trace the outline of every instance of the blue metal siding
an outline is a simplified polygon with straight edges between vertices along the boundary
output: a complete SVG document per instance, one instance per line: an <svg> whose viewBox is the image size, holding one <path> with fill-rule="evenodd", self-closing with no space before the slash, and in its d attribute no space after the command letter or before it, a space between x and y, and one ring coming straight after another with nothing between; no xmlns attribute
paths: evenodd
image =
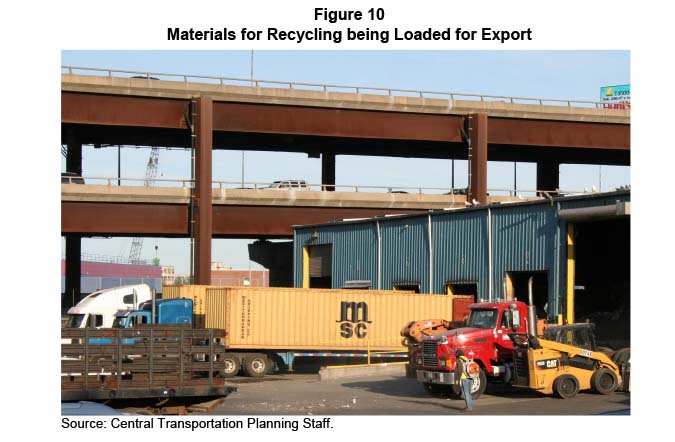
<svg viewBox="0 0 675 442"><path fill-rule="evenodd" d="M400 218L380 218L381 240L381 289L391 289L396 281L419 281L422 293L444 293L448 282L477 282L479 300L504 299L504 279L508 271L546 271L548 275L549 303L553 315L558 314L566 293L566 241L567 223L557 218L557 210L608 205L630 201L630 192L619 192L611 195L572 197L558 200L533 203L491 206L492 260L492 297L489 292L488 229L488 207L431 213L433 268L431 286L429 282L430 271L428 228L429 214ZM338 289L347 279L370 279L373 288L377 288L377 223L371 220L365 222L296 228L294 251L296 288L302 285L302 245L333 243L333 287ZM311 240L311 234L316 230L319 239Z"/></svg>
<svg viewBox="0 0 675 442"><path fill-rule="evenodd" d="M303 251L303 246L309 246L327 244L332 244L332 288L341 288L347 280L371 280L371 288L377 288L377 234L375 222L361 224L337 225L320 228L306 228L296 229L294 249L294 287L302 287ZM311 235L315 230L318 234L318 238L312 239Z"/></svg>
<svg viewBox="0 0 675 442"><path fill-rule="evenodd" d="M396 282L405 281L415 281L420 283L420 293L429 293L429 255L428 222L427 215L412 218L394 219L380 221L381 235L381 266L382 290L391 290Z"/></svg>
<svg viewBox="0 0 675 442"><path fill-rule="evenodd" d="M484 211L453 212L432 216L433 258L433 288L432 293L446 293L446 283L474 282L478 283L478 298L487 300L487 284L483 283L487 278L488 261L487 256L487 222Z"/></svg>
<svg viewBox="0 0 675 442"><path fill-rule="evenodd" d="M548 277L549 299L552 299L556 279L554 273L555 267L556 221L554 209L547 205L533 205L521 207L502 207L492 208L492 275L493 299L505 299L504 280L508 271L548 271Z"/></svg>

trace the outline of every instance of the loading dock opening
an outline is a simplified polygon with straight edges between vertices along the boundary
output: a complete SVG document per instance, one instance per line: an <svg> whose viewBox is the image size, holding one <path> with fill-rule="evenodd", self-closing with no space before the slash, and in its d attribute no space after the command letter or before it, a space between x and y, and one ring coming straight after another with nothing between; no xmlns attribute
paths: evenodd
<svg viewBox="0 0 675 442"><path fill-rule="evenodd" d="M459 296L471 296L475 299L477 298L478 290L478 282L447 282L446 285L446 293L450 295Z"/></svg>
<svg viewBox="0 0 675 442"><path fill-rule="evenodd" d="M550 309L548 305L549 296L548 271L509 271L506 276L506 293L513 295L508 298L528 303L528 282L530 277L534 276L533 285L533 301L536 308L537 317L540 319L554 320L555 318L548 317L550 313Z"/></svg>
<svg viewBox="0 0 675 442"><path fill-rule="evenodd" d="M332 288L332 244L326 244L322 245L315 245L305 246L303 249L303 287L308 288Z"/></svg>
<svg viewBox="0 0 675 442"><path fill-rule="evenodd" d="M630 217L616 217L611 219L574 223L574 253L575 257L574 302L576 322L591 322L596 324L596 335L599 345L615 348L630 347Z"/></svg>
<svg viewBox="0 0 675 442"><path fill-rule="evenodd" d="M416 293L421 293L421 283L418 281L411 281L405 280L407 281L396 281L393 283L392 290L413 291Z"/></svg>

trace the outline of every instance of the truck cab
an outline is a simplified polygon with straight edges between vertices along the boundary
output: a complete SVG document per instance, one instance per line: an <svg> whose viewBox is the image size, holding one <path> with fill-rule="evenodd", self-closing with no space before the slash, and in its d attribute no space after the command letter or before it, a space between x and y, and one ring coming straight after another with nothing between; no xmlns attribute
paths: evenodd
<svg viewBox="0 0 675 442"><path fill-rule="evenodd" d="M136 285L129 285L110 288L97 291L87 296L76 305L67 311L68 320L65 327L69 328L109 328L113 326L115 315L119 310L136 309L143 303L152 300L152 290L148 284L138 284Z"/></svg>
<svg viewBox="0 0 675 442"><path fill-rule="evenodd" d="M119 311L115 314L112 328L121 329L132 329L142 325L158 324L163 325L174 324L192 326L192 321L193 303L191 299L177 299L155 300L155 314L153 319L152 302L150 301L142 304L140 310L127 310ZM95 337L88 340L89 344L105 345L114 343L113 338L109 337ZM129 345L137 342L139 338L133 337L126 337L121 340L122 344Z"/></svg>
<svg viewBox="0 0 675 442"><path fill-rule="evenodd" d="M456 366L455 353L460 348L467 357L477 362L481 369L479 377L473 380L472 393L474 398L479 397L485 389L488 378L506 378L510 377L514 346L509 336L510 333L524 333L527 329L527 306L521 301L505 301L503 302L475 303L470 305L470 314L465 326L427 337L411 350L410 360L418 381L424 383L426 388L431 392L447 390L458 394L454 372Z"/></svg>
<svg viewBox="0 0 675 442"><path fill-rule="evenodd" d="M139 325L146 324L171 324L192 325L193 303L191 299L181 299L168 299L155 301L155 316L153 319L152 302L146 302L141 305L139 310L129 310L116 312L113 324L113 328L132 328Z"/></svg>

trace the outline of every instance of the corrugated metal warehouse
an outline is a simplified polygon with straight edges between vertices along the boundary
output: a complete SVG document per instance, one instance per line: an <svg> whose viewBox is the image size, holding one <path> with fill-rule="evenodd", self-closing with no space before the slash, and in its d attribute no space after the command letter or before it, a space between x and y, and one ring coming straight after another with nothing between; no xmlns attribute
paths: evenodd
<svg viewBox="0 0 675 442"><path fill-rule="evenodd" d="M403 216L390 216L361 220L348 220L317 225L294 226L294 287L396 289L411 289L421 293L475 295L477 300L526 299L528 278L534 276L534 301L541 316L548 316L550 322L584 320L614 324L628 322L630 303L630 190L561 197L536 201L489 205Z"/></svg>

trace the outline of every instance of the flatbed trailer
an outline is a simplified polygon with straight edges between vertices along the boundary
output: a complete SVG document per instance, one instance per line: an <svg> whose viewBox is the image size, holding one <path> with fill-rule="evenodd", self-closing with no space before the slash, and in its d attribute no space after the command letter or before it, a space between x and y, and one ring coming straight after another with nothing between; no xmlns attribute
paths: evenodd
<svg viewBox="0 0 675 442"><path fill-rule="evenodd" d="M235 391L236 387L229 386L224 377L225 331L220 329L197 329L176 325L152 325L129 329L61 329L61 401L145 398L187 397L210 396L226 396Z"/></svg>

